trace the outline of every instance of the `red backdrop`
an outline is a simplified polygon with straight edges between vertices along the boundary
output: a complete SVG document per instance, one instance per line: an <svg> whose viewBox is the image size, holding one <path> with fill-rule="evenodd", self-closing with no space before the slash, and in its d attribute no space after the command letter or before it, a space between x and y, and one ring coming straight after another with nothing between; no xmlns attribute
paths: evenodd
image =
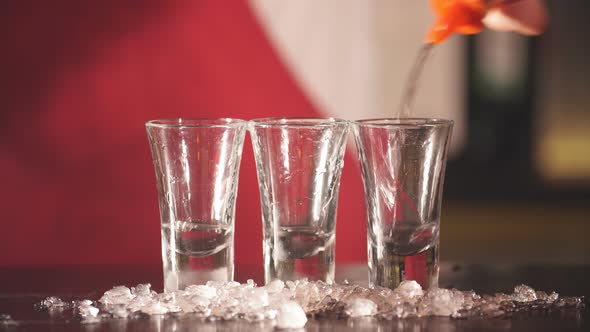
<svg viewBox="0 0 590 332"><path fill-rule="evenodd" d="M159 216L154 175L144 124L149 119L177 117L234 117L247 119L266 116L322 116L298 87L273 50L247 4L240 1L14 1L0 3L0 117L0 169L2 176L1 196L0 265L29 264L160 264ZM337 260L341 262L366 260L366 235L362 186L356 156L347 152L339 202L337 234ZM240 178L236 220L236 262L243 264L263 264L259 197L251 143L248 137L245 143Z"/></svg>

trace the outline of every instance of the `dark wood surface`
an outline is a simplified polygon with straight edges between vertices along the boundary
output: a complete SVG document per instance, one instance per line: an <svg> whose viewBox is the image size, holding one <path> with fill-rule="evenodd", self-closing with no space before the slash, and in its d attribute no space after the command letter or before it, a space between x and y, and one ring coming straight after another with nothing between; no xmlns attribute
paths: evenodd
<svg viewBox="0 0 590 332"><path fill-rule="evenodd" d="M0 314L9 314L16 324L0 323L0 331L221 331L272 331L273 327L268 323L256 324L239 321L219 323L207 323L193 317L157 316L139 319L112 319L93 324L81 324L79 318L67 314L35 310L34 305L48 296L59 296L65 300L86 299L97 300L103 292L115 285L133 286L139 283L150 282L158 292L162 289L161 271L159 267L13 267L0 269ZM305 328L308 331L356 330L365 331L574 331L589 331L590 308L587 304L585 308L530 314L519 314L509 318L462 320L439 318L402 319L390 321L379 321L375 319L309 320ZM441 287L455 287L461 289L473 289L480 293L510 292L516 284L525 283L537 289L548 291L554 290L564 296L590 296L590 266L539 266L521 267L513 266L499 267L453 264L444 264L441 273ZM346 265L337 267L337 282L346 279L366 285L366 265ZM239 265L236 269L236 280L243 282L250 277L261 284L262 272L260 268Z"/></svg>

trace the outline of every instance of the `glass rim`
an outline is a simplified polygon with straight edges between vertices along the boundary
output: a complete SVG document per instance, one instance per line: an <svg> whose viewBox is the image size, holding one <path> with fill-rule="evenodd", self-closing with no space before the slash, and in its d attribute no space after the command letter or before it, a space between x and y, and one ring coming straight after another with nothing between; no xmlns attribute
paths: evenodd
<svg viewBox="0 0 590 332"><path fill-rule="evenodd" d="M264 118L257 118L249 121L252 126L259 128L286 127L328 127L342 125L347 125L350 121L332 117L266 117Z"/></svg>
<svg viewBox="0 0 590 332"><path fill-rule="evenodd" d="M394 126L403 127L439 127L450 126L454 124L454 120L439 118L427 118L414 117L410 118L384 118L364 119L351 121L351 123L357 126L370 127L390 127Z"/></svg>
<svg viewBox="0 0 590 332"><path fill-rule="evenodd" d="M158 119L147 121L144 125L148 128L159 128L163 129L170 128L234 128L248 124L248 121L235 118L168 118L166 119Z"/></svg>

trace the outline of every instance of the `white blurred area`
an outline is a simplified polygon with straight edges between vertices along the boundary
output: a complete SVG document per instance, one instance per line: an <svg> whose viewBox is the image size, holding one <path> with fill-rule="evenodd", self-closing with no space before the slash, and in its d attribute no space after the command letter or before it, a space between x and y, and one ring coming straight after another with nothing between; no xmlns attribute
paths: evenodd
<svg viewBox="0 0 590 332"><path fill-rule="evenodd" d="M387 0L360 1L356 0L299 0L295 1L273 0L250 0L251 6L278 53L305 93L318 108L327 115L347 119L394 117L399 109L401 95L408 74L433 18L427 1ZM426 66L414 105L413 117L432 117L452 119L455 123L450 153L451 157L461 151L466 139L464 95L465 67L462 37L454 37L448 42L437 47Z"/></svg>

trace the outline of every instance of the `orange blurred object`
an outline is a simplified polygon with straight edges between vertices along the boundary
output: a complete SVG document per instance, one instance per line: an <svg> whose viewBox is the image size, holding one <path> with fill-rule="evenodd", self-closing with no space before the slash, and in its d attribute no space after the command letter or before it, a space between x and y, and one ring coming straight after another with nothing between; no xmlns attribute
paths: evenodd
<svg viewBox="0 0 590 332"><path fill-rule="evenodd" d="M469 34L479 33L483 29L483 25L482 21L486 14L488 9L488 1L482 0L431 0L431 4L438 17L434 25L430 30L427 36L427 42L434 44L440 43L446 40L452 33Z"/></svg>

